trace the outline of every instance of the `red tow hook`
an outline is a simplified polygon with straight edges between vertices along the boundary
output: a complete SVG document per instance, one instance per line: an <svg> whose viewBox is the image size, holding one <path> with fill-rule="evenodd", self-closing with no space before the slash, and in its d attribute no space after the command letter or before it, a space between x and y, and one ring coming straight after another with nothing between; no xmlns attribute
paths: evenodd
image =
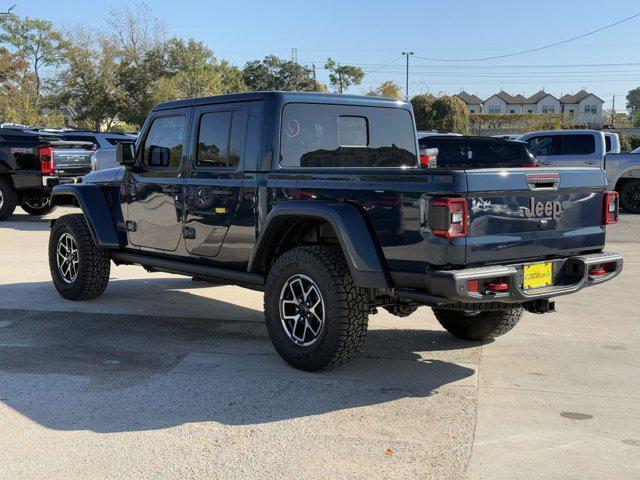
<svg viewBox="0 0 640 480"><path fill-rule="evenodd" d="M509 290L509 285L506 283L493 283L487 285L487 290L493 292L504 292Z"/></svg>
<svg viewBox="0 0 640 480"><path fill-rule="evenodd" d="M602 277L606 275L606 270L603 268L590 268L588 274L592 277Z"/></svg>

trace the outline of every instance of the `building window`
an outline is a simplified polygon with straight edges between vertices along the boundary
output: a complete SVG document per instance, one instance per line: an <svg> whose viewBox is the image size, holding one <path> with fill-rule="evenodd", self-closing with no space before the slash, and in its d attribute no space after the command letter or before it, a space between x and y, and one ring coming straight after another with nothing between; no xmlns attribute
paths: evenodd
<svg viewBox="0 0 640 480"><path fill-rule="evenodd" d="M530 114L534 112L532 111L534 110L531 109L527 110L527 114L528 112Z"/></svg>
<svg viewBox="0 0 640 480"><path fill-rule="evenodd" d="M470 113L475 113L475 109L470 109Z"/></svg>
<svg viewBox="0 0 640 480"><path fill-rule="evenodd" d="M510 112L511 114L515 114L517 112L513 109L511 109Z"/></svg>
<svg viewBox="0 0 640 480"><path fill-rule="evenodd" d="M574 109L569 109L569 113L572 114L574 113Z"/></svg>
<svg viewBox="0 0 640 480"><path fill-rule="evenodd" d="M543 105L542 109L542 113L545 114L550 113L554 113L555 111L555 109L553 105Z"/></svg>
<svg viewBox="0 0 640 480"><path fill-rule="evenodd" d="M498 114L502 111L501 110L500 106L489 106L488 109L488 113L491 114Z"/></svg>
<svg viewBox="0 0 640 480"><path fill-rule="evenodd" d="M587 114L596 115L597 113L597 105L585 105L585 110L583 111Z"/></svg>

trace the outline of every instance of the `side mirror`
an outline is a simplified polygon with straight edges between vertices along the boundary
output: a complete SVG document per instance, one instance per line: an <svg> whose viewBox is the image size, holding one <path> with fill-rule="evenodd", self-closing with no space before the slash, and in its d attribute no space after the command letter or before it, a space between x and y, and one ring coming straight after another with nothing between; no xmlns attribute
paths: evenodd
<svg viewBox="0 0 640 480"><path fill-rule="evenodd" d="M131 167L136 165L135 150L135 146L134 142L124 141L126 142L121 142L116 145L116 159L118 164L124 166Z"/></svg>

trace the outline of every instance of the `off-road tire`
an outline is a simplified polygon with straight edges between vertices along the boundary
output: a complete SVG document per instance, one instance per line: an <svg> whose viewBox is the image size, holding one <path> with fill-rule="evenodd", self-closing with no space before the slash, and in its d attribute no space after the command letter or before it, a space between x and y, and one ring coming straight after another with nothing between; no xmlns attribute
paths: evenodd
<svg viewBox="0 0 640 480"><path fill-rule="evenodd" d="M368 322L365 291L355 286L341 250L333 246L318 245L297 247L282 254L273 264L268 274L264 297L265 321L270 338L278 354L288 363L295 368L307 371L314 371L334 368L348 361L358 353L365 338ZM312 279L319 289L325 302L325 319L323 328L315 343L309 346L298 345L291 340L285 331L280 316L279 302L283 287L290 278L296 275L304 275Z"/></svg>
<svg viewBox="0 0 640 480"><path fill-rule="evenodd" d="M457 337L468 340L481 340L500 336L510 331L519 322L522 317L524 310L521 306L513 306L503 310L491 311L481 311L470 314L463 311L433 308L436 318L443 327L450 333Z"/></svg>
<svg viewBox="0 0 640 480"><path fill-rule="evenodd" d="M49 214L57 207L49 202L46 206L40 208L33 206L31 206L27 203L28 199L24 199L20 205L23 210L29 214L35 216L43 216Z"/></svg>
<svg viewBox="0 0 640 480"><path fill-rule="evenodd" d="M4 220L11 216L16 208L17 200L17 194L10 181L3 177L0 177L0 198L2 199L0 207L0 221Z"/></svg>
<svg viewBox="0 0 640 480"><path fill-rule="evenodd" d="M619 191L620 199L620 207L630 213L640 213L640 199L636 196L640 194L640 179L631 179L629 180L625 180L620 187Z"/></svg>
<svg viewBox="0 0 640 480"><path fill-rule="evenodd" d="M51 275L55 286L62 297L71 300L86 300L95 298L101 295L107 287L110 271L110 258L107 251L98 247L94 242L84 216L80 214L71 214L60 217L52 226L49 243L49 262ZM73 237L77 246L79 258L77 276L70 284L64 280L57 263L57 250L60 237L66 233Z"/></svg>

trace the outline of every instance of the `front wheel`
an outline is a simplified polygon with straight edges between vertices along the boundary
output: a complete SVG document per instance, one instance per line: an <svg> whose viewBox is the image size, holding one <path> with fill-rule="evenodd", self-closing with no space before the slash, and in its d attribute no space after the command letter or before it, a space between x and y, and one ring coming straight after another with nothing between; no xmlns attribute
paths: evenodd
<svg viewBox="0 0 640 480"><path fill-rule="evenodd" d="M53 282L60 295L71 300L85 300L95 298L101 295L107 287L110 271L110 258L107 252L96 245L91 236L86 220L82 214L73 214L60 217L52 226L49 243L49 264Z"/></svg>
<svg viewBox="0 0 640 480"><path fill-rule="evenodd" d="M508 332L515 327L522 317L524 309L518 305L495 311L462 311L433 308L436 318L443 327L450 333L457 337L468 340L481 340L500 336Z"/></svg>
<svg viewBox="0 0 640 480"><path fill-rule="evenodd" d="M51 197L43 196L32 196L24 199L20 205L22 209L31 215L37 216L41 216L46 215L50 213L55 209L55 205L52 206Z"/></svg>
<svg viewBox="0 0 640 480"><path fill-rule="evenodd" d="M620 196L620 206L626 211L630 213L640 213L640 179L634 179L630 180L626 180L622 185L619 192Z"/></svg>
<svg viewBox="0 0 640 480"><path fill-rule="evenodd" d="M365 338L368 320L364 291L354 285L347 265L340 249L332 246L305 246L295 248L282 254L274 263L267 278L264 300L266 326L271 340L278 354L293 367L307 371L313 371L332 368L341 365L357 354Z"/></svg>

